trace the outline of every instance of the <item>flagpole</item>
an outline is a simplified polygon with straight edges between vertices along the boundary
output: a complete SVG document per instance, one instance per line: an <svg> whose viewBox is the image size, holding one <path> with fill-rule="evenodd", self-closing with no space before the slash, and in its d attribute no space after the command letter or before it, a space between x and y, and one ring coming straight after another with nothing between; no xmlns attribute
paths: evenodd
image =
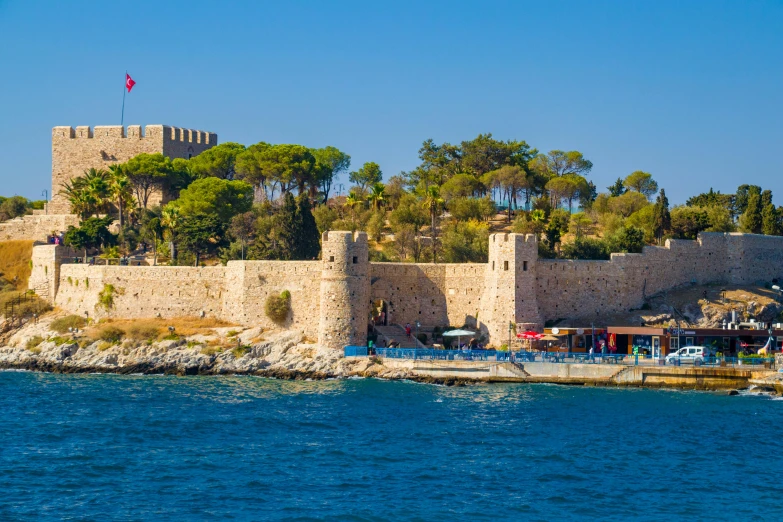
<svg viewBox="0 0 783 522"><path fill-rule="evenodd" d="M126 71L123 84L123 94L122 111L121 122L121 126L124 126L124 107L126 90L127 76L127 71Z"/></svg>

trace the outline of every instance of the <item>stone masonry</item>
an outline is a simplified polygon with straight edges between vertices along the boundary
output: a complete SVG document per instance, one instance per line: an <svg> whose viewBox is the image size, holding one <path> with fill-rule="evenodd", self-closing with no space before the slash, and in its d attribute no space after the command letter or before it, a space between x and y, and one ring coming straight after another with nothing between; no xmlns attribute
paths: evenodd
<svg viewBox="0 0 783 522"><path fill-rule="evenodd" d="M318 339L322 346L338 349L345 345L365 343L371 302L385 301L390 324L420 323L426 326L468 326L486 335L495 347L507 341L510 323L518 329L540 328L547 319L576 318L639 307L647 296L685 284L700 283L754 284L783 278L783 237L716 233L702 233L697 241L667 241L666 247L647 247L642 254L613 254L610 261L538 260L536 239L533 235L491 234L487 264L445 264L369 263L366 233L330 232L323 235L322 261L230 261L226 266L208 267L94 266L71 263L73 256L62 246L42 245L34 247L30 288L66 311L92 317L169 317L206 315L249 326L274 327L263 311L266 297L288 290L291 294L291 311L284 326ZM115 288L113 308L106 310L98 306L98 295L108 284Z"/></svg>

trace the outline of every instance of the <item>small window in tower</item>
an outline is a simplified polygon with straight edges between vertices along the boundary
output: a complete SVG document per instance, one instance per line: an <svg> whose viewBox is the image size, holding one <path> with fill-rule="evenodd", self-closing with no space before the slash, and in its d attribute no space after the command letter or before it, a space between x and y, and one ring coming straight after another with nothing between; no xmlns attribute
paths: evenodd
<svg viewBox="0 0 783 522"><path fill-rule="evenodd" d="M353 264L357 264L358 262L358 258L357 256L353 256Z"/></svg>
<svg viewBox="0 0 783 522"><path fill-rule="evenodd" d="M495 261L492 261L492 271L494 271L495 267Z"/></svg>
<svg viewBox="0 0 783 522"><path fill-rule="evenodd" d="M334 262L334 256L330 256L329 259L330 262Z"/></svg>
<svg viewBox="0 0 783 522"><path fill-rule="evenodd" d="M188 153L188 159L191 159L192 157L192 153Z"/></svg>
<svg viewBox="0 0 783 522"><path fill-rule="evenodd" d="M508 261L504 261L504 270L507 271L508 269Z"/></svg>
<svg viewBox="0 0 783 522"><path fill-rule="evenodd" d="M523 271L527 271L527 261L523 261Z"/></svg>

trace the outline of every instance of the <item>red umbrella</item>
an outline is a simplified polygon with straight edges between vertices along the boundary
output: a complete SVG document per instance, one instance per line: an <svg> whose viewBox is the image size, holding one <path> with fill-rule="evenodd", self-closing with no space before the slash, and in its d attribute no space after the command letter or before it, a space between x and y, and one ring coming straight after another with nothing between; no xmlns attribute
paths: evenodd
<svg viewBox="0 0 783 522"><path fill-rule="evenodd" d="M537 332L532 331L528 331L517 335L518 338L530 340L538 340L542 338L543 336L544 335Z"/></svg>

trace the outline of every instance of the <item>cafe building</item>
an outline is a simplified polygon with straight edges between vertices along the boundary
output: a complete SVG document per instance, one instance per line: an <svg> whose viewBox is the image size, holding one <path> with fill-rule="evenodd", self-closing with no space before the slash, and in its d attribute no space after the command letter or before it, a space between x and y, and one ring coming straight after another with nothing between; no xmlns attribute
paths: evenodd
<svg viewBox="0 0 783 522"><path fill-rule="evenodd" d="M614 342L617 347L617 353L632 353L634 345L639 348L639 353L647 356L660 357L676 351L682 346L709 346L726 356L735 356L740 353L756 353L767 344L770 336L774 339L774 351L780 351L783 344L783 330L751 329L693 328L683 328L629 327L608 327L607 331L609 343Z"/></svg>

